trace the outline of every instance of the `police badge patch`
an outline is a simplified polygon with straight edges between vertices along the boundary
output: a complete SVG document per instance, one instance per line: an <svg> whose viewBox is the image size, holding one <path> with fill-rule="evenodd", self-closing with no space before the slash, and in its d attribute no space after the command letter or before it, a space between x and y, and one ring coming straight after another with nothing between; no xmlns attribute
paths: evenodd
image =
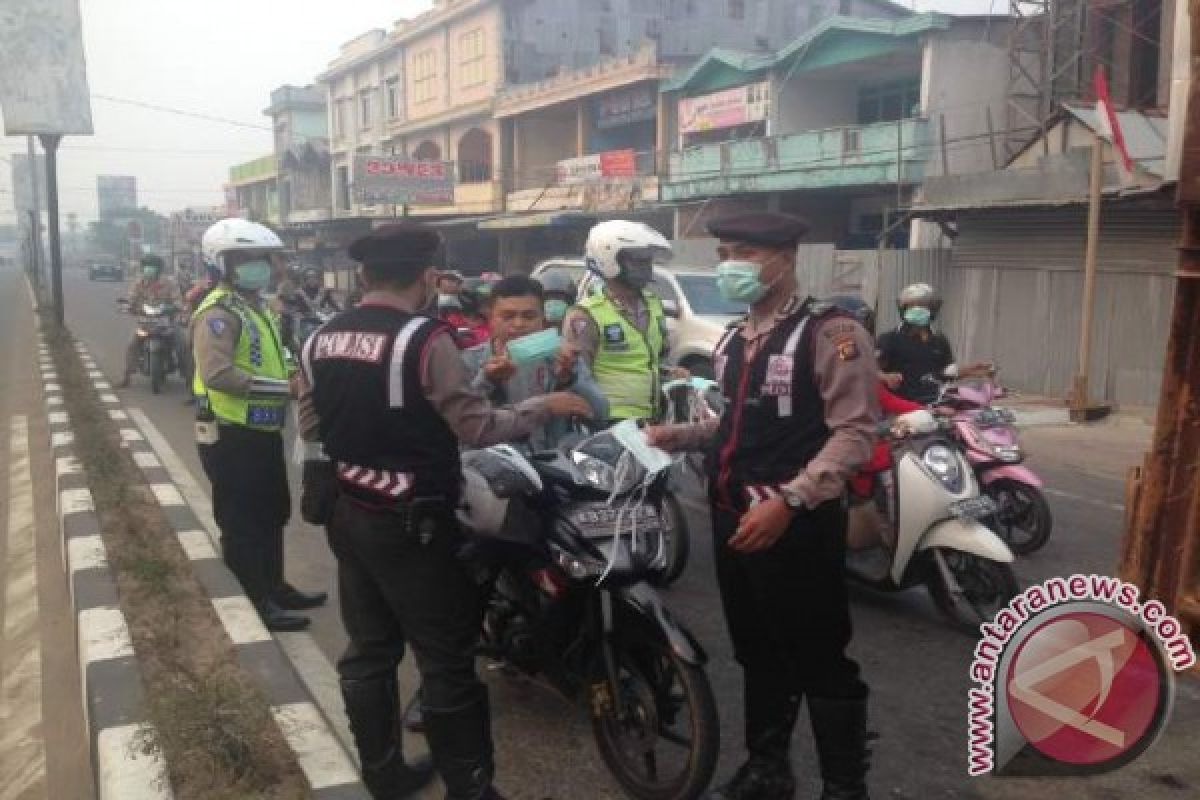
<svg viewBox="0 0 1200 800"><path fill-rule="evenodd" d="M834 344L838 354L839 359L843 361L853 361L859 357L860 351L853 335L841 337L835 340Z"/></svg>
<svg viewBox="0 0 1200 800"><path fill-rule="evenodd" d="M611 324L606 326L605 327L603 332L606 341L610 343L617 343L624 340L624 334L620 324Z"/></svg>
<svg viewBox="0 0 1200 800"><path fill-rule="evenodd" d="M222 318L214 316L210 316L207 322L208 327L212 334L219 337L224 335L228 328L227 322Z"/></svg>

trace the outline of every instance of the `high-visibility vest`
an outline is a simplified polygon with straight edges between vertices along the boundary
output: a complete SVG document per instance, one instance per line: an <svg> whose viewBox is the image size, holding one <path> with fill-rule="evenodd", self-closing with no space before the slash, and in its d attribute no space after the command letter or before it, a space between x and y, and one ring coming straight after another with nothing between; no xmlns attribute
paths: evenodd
<svg viewBox="0 0 1200 800"><path fill-rule="evenodd" d="M601 390L609 398L610 416L614 419L649 419L655 417L659 407L658 394L660 385L659 372L666 335L666 319L661 301L657 296L643 291L643 298L650 316L644 335L622 314L605 291L584 299L578 304L591 315L598 328L599 340L593 367L594 376Z"/></svg>
<svg viewBox="0 0 1200 800"><path fill-rule="evenodd" d="M222 286L211 291L194 313L196 320L212 307L219 306L236 315L240 321L240 331L235 353L235 367L255 376L284 380L288 379L288 367L277 322L269 311L255 309L227 287ZM219 421L265 431L278 431L284 427L287 397L236 395L209 388L205 385L201 371L196 369L193 381L193 391L201 408L208 407Z"/></svg>

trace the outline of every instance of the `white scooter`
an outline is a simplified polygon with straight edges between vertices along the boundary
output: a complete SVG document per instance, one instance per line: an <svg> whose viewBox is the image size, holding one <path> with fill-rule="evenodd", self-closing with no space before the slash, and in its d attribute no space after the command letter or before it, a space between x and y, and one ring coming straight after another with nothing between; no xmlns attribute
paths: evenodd
<svg viewBox="0 0 1200 800"><path fill-rule="evenodd" d="M879 474L873 499L862 498L851 504L846 565L851 577L882 591L899 591L924 583L939 609L957 626L976 634L980 623L989 621L1017 595L1018 587L1011 565L1015 557L1003 540L981 522L996 512L994 501L980 492L970 465L956 442L929 411L920 410L896 417L890 431L893 471Z"/></svg>

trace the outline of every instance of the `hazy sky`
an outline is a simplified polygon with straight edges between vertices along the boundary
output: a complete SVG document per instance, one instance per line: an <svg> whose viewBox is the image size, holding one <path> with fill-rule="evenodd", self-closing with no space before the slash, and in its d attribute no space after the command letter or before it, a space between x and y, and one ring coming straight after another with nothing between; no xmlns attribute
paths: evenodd
<svg viewBox="0 0 1200 800"><path fill-rule="evenodd" d="M211 205L223 202L222 188L230 165L271 152L269 119L262 114L273 88L286 83L301 85L312 82L336 55L341 44L374 27L388 28L398 18L411 17L432 6L431 0L81 0L95 136L65 138L60 156L60 187L62 212L77 212L85 221L96 215L95 176L99 174L132 174L138 178L139 203L164 213L191 205ZM1006 0L918 0L918 8L972 13L1008 10ZM188 118L99 99L95 95L123 98L225 118L262 127L258 129ZM4 138L0 152L24 152L24 139ZM0 195L0 223L14 220L8 195ZM0 189L11 189L8 165L0 163Z"/></svg>

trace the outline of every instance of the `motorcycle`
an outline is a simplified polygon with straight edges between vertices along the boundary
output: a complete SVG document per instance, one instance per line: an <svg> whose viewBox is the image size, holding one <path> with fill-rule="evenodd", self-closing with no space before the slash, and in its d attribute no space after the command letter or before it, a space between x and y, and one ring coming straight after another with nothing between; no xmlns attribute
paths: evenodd
<svg viewBox="0 0 1200 800"><path fill-rule="evenodd" d="M847 569L851 578L881 591L898 591L925 584L939 610L955 625L975 634L980 624L991 619L1015 597L1019 589L1011 566L1015 556L1001 538L983 523L998 510L992 498L982 495L966 458L952 436L951 424L923 410L897 416L888 432L893 468L876 475L873 497L854 497L850 506L847 542Z"/></svg>
<svg viewBox="0 0 1200 800"><path fill-rule="evenodd" d="M587 703L594 737L604 762L631 797L647 800L689 800L700 796L711 779L719 750L719 726L713 693L704 668L706 655L691 633L673 617L649 583L668 566L662 507L670 458L646 445L633 424L623 424L586 438L563 442L557 450L526 457L508 445L463 453L465 497L460 517L469 539L463 555L486 596L480 650L510 671L543 679L569 699Z"/></svg>
<svg viewBox="0 0 1200 800"><path fill-rule="evenodd" d="M1014 415L1006 409L993 407L993 400L1003 396L1003 391L990 378L949 384L942 387L936 405L952 411L953 428L956 438L963 447L984 493L997 502L998 510L990 522L1017 555L1028 555L1046 545L1052 531L1053 517L1042 490L1045 482L1024 463L1025 456L1016 432Z"/></svg>
<svg viewBox="0 0 1200 800"><path fill-rule="evenodd" d="M293 345L293 353L300 353L305 343L312 334L336 315L333 311L310 309L305 312L294 317L292 325Z"/></svg>
<svg viewBox="0 0 1200 800"><path fill-rule="evenodd" d="M137 308L130 308L127 300L122 299L119 303L137 318L136 334L140 343L138 361L139 372L149 378L152 392L157 395L162 391L168 375L179 370L178 347L179 334L176 319L179 309L171 303L157 302L144 302Z"/></svg>

